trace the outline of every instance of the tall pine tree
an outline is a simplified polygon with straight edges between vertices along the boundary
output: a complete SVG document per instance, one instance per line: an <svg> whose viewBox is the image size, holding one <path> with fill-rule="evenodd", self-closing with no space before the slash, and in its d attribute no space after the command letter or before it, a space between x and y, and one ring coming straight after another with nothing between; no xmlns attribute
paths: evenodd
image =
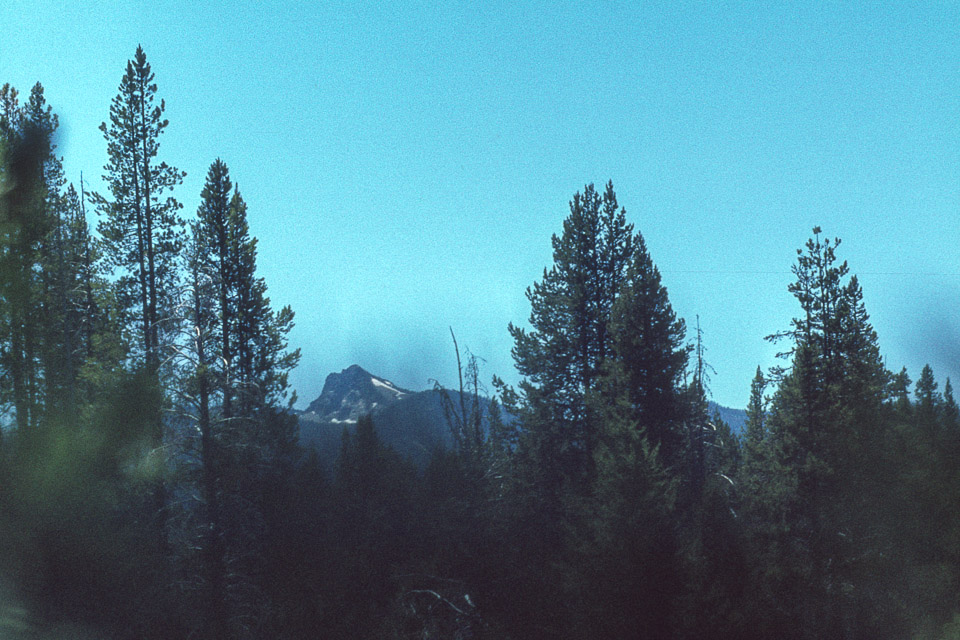
<svg viewBox="0 0 960 640"><path fill-rule="evenodd" d="M642 236L637 232L634 243L636 248L626 275L626 281L613 308L611 324L617 366L611 368L622 373L630 405L632 421L661 452L668 464L676 464L684 442L684 421L690 413L682 388L690 350L684 343L686 323L676 317L657 268L653 262Z"/></svg>
<svg viewBox="0 0 960 640"><path fill-rule="evenodd" d="M120 302L128 318L128 331L134 336L140 359L150 370L156 370L162 358L161 348L170 341L177 331L171 324L176 293L177 267L176 258L183 244L183 223L179 215L180 204L170 193L186 175L158 158L160 137L169 123L163 116L165 105L163 99L157 104L157 87L152 69L142 48L138 47L133 60L128 61L118 92L111 103L109 124L104 122L100 128L107 142L109 159L105 169L104 179L110 191L110 198L95 193L94 199L102 216L99 226L108 260L117 269Z"/></svg>
<svg viewBox="0 0 960 640"><path fill-rule="evenodd" d="M809 637L870 637L869 624L854 630L852 620L865 613L859 596L870 591L871 570L883 559L874 527L876 504L882 504L881 487L884 400L889 376L880 358L877 339L864 306L862 291L855 276L849 277L847 263L837 263L836 242L821 238L817 227L793 269L796 280L789 288L800 304L801 314L793 320L791 330L772 338L789 340L790 369L778 369L780 383L773 397L766 428L771 448L762 465L753 469L755 494L744 496L748 512L759 513L770 528L757 528L753 557L765 558L764 567L777 566L776 579L765 577L775 601L765 603L771 614L768 632ZM875 609L872 624L879 624Z"/></svg>
<svg viewBox="0 0 960 640"><path fill-rule="evenodd" d="M562 234L552 238L554 265L526 293L531 304L530 331L511 325L509 329L515 341L513 355L518 370L524 378L520 384L519 405L509 408L520 416L524 434L521 449L536 470L536 490L547 503L556 506L563 485L569 481L582 487L589 476L596 439L595 428L591 428L586 397L595 387L605 360L614 353L608 327L617 293L627 276L627 269L633 257L632 225L627 224L610 182L602 197L590 184L570 202L570 214L564 221Z"/></svg>
<svg viewBox="0 0 960 640"><path fill-rule="evenodd" d="M62 182L60 164L54 153L53 135L57 127L57 118L45 101L42 86L38 83L33 87L26 105L20 105L18 91L6 84L0 91L0 137L4 142L7 158L5 169L8 188L4 196L2 235L0 242L0 294L5 312L2 319L3 349L0 359L6 374L1 378L5 384L0 389L14 408L18 428L23 430L38 426L44 404L43 337L49 328L49 317L43 314L43 283L42 244L51 227L52 209L57 203Z"/></svg>
<svg viewBox="0 0 960 640"><path fill-rule="evenodd" d="M178 256L183 245L183 223L179 215L180 204L169 192L181 183L185 174L158 159L160 137L169 123L163 116L165 105L163 99L157 104L157 87L152 69L142 48L138 46L134 58L128 61L116 95L111 102L109 123L102 123L100 128L107 142L108 160L103 177L111 195L94 194L93 198L101 215L98 227L106 256L117 277L118 303L124 314L124 327L129 336L136 368L143 367L152 383L161 388L164 376L160 366L177 335L176 318ZM167 547L167 499L163 475L155 478L152 498L159 548ZM162 412L165 399L157 395L160 404L150 409L154 417L151 447L157 456L163 451L164 427Z"/></svg>
<svg viewBox="0 0 960 640"><path fill-rule="evenodd" d="M210 166L186 260L188 279L186 302L181 307L189 341L182 358L182 383L189 386L184 396L197 425L196 449L199 465L195 472L203 524L198 542L201 552L204 599L211 610L202 627L206 637L227 638L239 633L247 618L266 625L271 615L256 595L266 587L261 577L271 569L262 563L271 531L284 525L275 505L289 495L296 434L296 418L288 411L287 376L299 358L299 352L287 350L287 337L294 315L288 308L273 312L263 279L256 275L256 240L249 233L246 203L232 184L226 164L218 159Z"/></svg>

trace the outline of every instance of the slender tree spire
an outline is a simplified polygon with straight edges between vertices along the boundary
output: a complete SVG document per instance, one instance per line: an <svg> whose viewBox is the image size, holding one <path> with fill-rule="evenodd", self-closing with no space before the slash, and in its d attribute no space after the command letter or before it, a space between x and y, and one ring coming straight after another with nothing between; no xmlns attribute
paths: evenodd
<svg viewBox="0 0 960 640"><path fill-rule="evenodd" d="M120 298L131 320L131 328L137 336L142 356L149 368L157 368L161 358L160 349L166 335L173 335L175 328L170 326L177 273L175 260L183 244L183 223L179 216L180 204L168 193L181 183L185 174L158 159L160 136L169 124L162 116L165 108L163 100L157 101L154 74L142 48L138 46L134 59L129 61L110 109L110 121L100 126L108 145L108 161L104 177L112 198L94 193L94 199L102 216L99 227L107 254L112 264L124 273L119 279Z"/></svg>

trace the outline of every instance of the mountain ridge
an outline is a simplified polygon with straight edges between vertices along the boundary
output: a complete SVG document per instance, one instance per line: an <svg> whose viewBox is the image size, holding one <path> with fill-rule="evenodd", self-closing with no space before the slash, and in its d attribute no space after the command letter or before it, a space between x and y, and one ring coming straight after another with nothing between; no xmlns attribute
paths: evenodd
<svg viewBox="0 0 960 640"><path fill-rule="evenodd" d="M370 373L356 363L337 373L330 373L326 378L321 394L307 408L302 414L314 414L322 421L327 421L337 424L344 423L353 424L363 414L372 413L405 397L415 393L397 386L388 380Z"/></svg>
<svg viewBox="0 0 960 640"><path fill-rule="evenodd" d="M360 417L367 414L372 416L380 439L421 468L426 465L435 449L452 447L453 443L443 406L442 392L433 389L414 391L397 386L389 380L371 373L356 363L336 373L331 373L326 377L322 393L303 411L296 411L299 420L301 444L316 450L324 466L333 469L344 431L352 429ZM708 409L710 416L717 412L736 434L742 431L746 413L742 410L729 408L710 401ZM447 390L451 398L457 401L459 391ZM488 403L490 398L482 398L483 403Z"/></svg>

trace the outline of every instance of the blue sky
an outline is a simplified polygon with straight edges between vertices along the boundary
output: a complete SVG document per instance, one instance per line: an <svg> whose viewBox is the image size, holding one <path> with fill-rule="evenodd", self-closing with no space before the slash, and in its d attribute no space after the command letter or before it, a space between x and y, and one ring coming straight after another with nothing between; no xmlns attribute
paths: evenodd
<svg viewBox="0 0 960 640"><path fill-rule="evenodd" d="M840 254L859 275L888 367L908 366L914 379L927 361L939 376L960 376L960 327L955 314L960 286L960 3L801 3L561 2L314 3L58 2L8 0L0 6L0 78L25 92L39 79L62 122L61 147L69 180L81 174L97 188L107 149L97 126L106 118L126 63L140 43L152 64L170 123L161 143L161 158L189 174L176 196L193 216L208 166L220 156L249 203L250 227L259 240L259 266L275 303L292 305L298 317L291 344L304 350L301 365L291 378L303 405L318 395L326 375L356 363L405 387L425 388L432 377L451 384L456 371L447 327L486 364L483 373L515 381L507 323L524 324L530 311L524 293L551 261L550 235L559 231L571 197L587 183L612 181L630 220L642 231L679 315L704 327L716 401L742 408L756 367L774 365L776 348L762 338L787 326L798 307L786 291L794 258L815 224L843 240Z"/></svg>

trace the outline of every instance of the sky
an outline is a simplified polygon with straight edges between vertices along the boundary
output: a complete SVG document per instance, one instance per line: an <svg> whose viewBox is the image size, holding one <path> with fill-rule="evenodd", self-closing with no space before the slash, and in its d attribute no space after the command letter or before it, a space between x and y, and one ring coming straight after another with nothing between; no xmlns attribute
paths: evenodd
<svg viewBox="0 0 960 640"><path fill-rule="evenodd" d="M516 382L507 323L525 326L531 309L524 293L552 262L551 234L560 233L573 193L611 180L630 221L642 232L678 315L703 330L715 401L744 408L755 369L775 365L777 348L763 337L786 328L800 309L787 291L796 254L816 225L842 242L839 254L858 275L887 366L917 378L924 363L960 382L960 215L960 3L508 2L61 2L7 0L0 5L0 78L24 92L39 80L61 123L60 148L68 178L99 191L107 145L99 131L128 61L141 44L151 63L170 124L161 140L160 159L188 173L175 195L189 218L195 215L207 169L216 157L225 160L249 207L250 231L259 238L258 266L275 305L291 305L297 317L290 344L303 352L291 379L302 407L319 395L326 376L355 363L408 389L455 383L456 365L449 331L483 362L482 374Z"/></svg>

